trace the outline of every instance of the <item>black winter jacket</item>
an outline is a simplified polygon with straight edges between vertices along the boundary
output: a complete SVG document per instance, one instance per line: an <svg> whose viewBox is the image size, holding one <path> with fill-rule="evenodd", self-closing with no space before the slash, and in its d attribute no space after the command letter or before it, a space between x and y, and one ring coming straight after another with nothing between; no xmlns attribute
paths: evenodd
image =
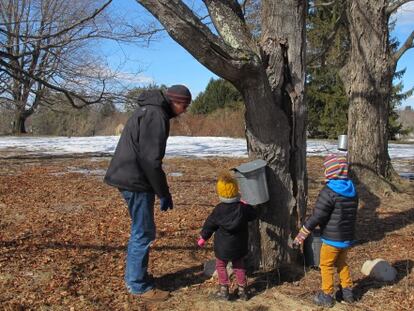
<svg viewBox="0 0 414 311"><path fill-rule="evenodd" d="M114 155L104 178L104 181L110 185L121 189L136 192L155 192L159 197L163 197L169 194L169 190L166 177L162 167L162 161L165 154L166 143L169 135L169 121L174 115L170 107L170 103L161 91L147 91L141 94L138 99L139 106L127 122L124 128L115 151Z"/></svg>
<svg viewBox="0 0 414 311"><path fill-rule="evenodd" d="M321 230L321 237L334 241L353 241L355 238L355 226L357 214L358 200L358 196L350 197L343 196L335 192L326 185L321 191L318 198L312 216L306 221L304 225L309 231L313 231L316 226L319 225Z"/></svg>
<svg viewBox="0 0 414 311"><path fill-rule="evenodd" d="M200 235L205 240L209 239L215 231L214 240L214 251L216 257L222 260L235 260L244 257L248 252L248 222L254 220L257 216L256 210L251 206L239 202L233 203L219 203L205 221Z"/></svg>

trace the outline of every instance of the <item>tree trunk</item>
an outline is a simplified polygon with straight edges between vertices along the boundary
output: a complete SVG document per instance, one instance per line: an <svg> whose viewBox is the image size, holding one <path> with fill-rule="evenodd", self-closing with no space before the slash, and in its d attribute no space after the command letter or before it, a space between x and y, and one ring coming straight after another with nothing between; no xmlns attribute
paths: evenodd
<svg viewBox="0 0 414 311"><path fill-rule="evenodd" d="M246 106L246 135L248 144L249 156L266 160L269 168L267 176L270 196L270 201L260 207L260 218L250 228L250 264L254 269L272 270L281 266L294 263L297 259L297 251L292 249L292 240L296 234L305 214L307 193L306 172L306 148L305 119L306 113L303 101L305 68L304 64L305 50L304 27L306 4L301 1L285 1L277 6L278 14L274 15L275 5L274 1L263 1L263 22L262 50L265 72L259 77L252 76L245 81L241 90Z"/></svg>
<svg viewBox="0 0 414 311"><path fill-rule="evenodd" d="M13 134L19 135L20 134L25 134L27 133L25 125L25 122L28 116L23 112L23 113L19 111L15 113L15 119L13 122L13 128L12 130Z"/></svg>
<svg viewBox="0 0 414 311"><path fill-rule="evenodd" d="M305 122L306 110L303 102L305 74L304 58L305 48L305 22L306 0L262 0L261 38L258 42L247 26L240 6L237 1L203 0L217 32L213 33L182 1L154 0L137 0L153 14L167 30L171 37L186 49L199 61L217 75L233 83L243 96L246 107L246 136L250 159L260 158L266 160L268 164L267 176L270 198L269 202L259 206L259 219L251 226L250 263L254 269L272 270L295 261L298 253L292 247L292 243L305 214L307 192L306 177L306 151Z"/></svg>
<svg viewBox="0 0 414 311"><path fill-rule="evenodd" d="M350 102L348 120L348 154L352 172L356 180L374 191L391 187L384 180L391 180L395 173L392 167L388 153L388 146L387 127L392 80L395 68L392 61L392 54L390 50L388 27L388 16L385 11L389 1L383 0L376 1L368 0L354 0L347 3L347 13L351 42L351 47L349 59L341 74L347 93Z"/></svg>

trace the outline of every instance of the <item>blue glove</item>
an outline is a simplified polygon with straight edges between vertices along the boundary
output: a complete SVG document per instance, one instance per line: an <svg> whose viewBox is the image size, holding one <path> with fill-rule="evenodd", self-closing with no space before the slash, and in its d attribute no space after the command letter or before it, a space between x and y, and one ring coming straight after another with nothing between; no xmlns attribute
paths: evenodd
<svg viewBox="0 0 414 311"><path fill-rule="evenodd" d="M166 211L169 209L173 209L173 203L172 199L171 194L166 195L168 196L162 197L160 199L160 207L161 211L165 212Z"/></svg>

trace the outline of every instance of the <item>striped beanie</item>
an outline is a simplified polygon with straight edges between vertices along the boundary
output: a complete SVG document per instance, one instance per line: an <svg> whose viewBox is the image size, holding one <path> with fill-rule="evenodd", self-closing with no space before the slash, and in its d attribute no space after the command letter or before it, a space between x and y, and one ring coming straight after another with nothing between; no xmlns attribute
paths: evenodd
<svg viewBox="0 0 414 311"><path fill-rule="evenodd" d="M189 90L186 86L182 85L173 85L167 89L166 94L169 99L174 102L183 103L187 105L191 103L192 96Z"/></svg>
<svg viewBox="0 0 414 311"><path fill-rule="evenodd" d="M325 178L326 180L335 179L348 179L348 163L346 157L339 155L331 154L333 155L328 155L324 160L323 166L325 167L325 172L324 170Z"/></svg>

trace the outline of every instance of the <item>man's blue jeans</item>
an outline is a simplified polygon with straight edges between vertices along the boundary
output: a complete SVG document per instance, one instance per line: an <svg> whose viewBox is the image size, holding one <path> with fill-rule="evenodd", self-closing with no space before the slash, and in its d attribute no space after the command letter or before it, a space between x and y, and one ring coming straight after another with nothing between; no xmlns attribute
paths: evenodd
<svg viewBox="0 0 414 311"><path fill-rule="evenodd" d="M148 266L150 246L155 237L154 207L155 193L133 192L123 190L121 193L127 203L131 220L131 231L128 245L127 254L125 274L125 280L128 291L134 294L141 294L153 288L153 284L148 278L147 270Z"/></svg>

